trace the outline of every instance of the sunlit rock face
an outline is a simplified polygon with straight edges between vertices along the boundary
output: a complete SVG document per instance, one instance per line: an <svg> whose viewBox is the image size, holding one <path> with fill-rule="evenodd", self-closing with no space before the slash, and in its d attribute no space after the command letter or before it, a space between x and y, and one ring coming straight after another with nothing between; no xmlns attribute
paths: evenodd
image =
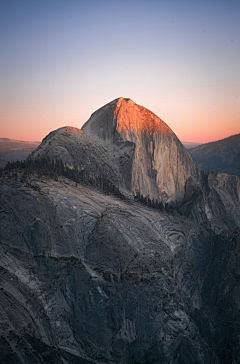
<svg viewBox="0 0 240 364"><path fill-rule="evenodd" d="M183 196L185 183L189 176L196 174L196 168L191 158L173 131L168 127L166 123L149 110L141 106L136 104L130 99L119 98L104 106L94 113L82 128L88 136L95 137L108 143L116 146L125 152L125 161L131 160L131 180L128 186L135 195L138 191L141 195L165 201L172 201L180 200ZM124 160L122 160L123 167L121 172L124 174L128 172L124 167Z"/></svg>
<svg viewBox="0 0 240 364"><path fill-rule="evenodd" d="M81 130L73 127L64 127L52 132L43 140L41 144L32 154L33 158L45 156L55 160L60 159L70 169L75 168L80 171L86 171L97 176L102 176L120 188L121 192L126 196L139 193L144 196L164 201L175 201L182 212L202 225L207 226L218 233L230 228L234 225L240 226L239 204L240 196L239 177L214 173L207 175L198 171L194 165L188 153L171 129L160 119L150 111L141 106L135 104L130 100L121 98L111 102L95 112Z"/></svg>
<svg viewBox="0 0 240 364"><path fill-rule="evenodd" d="M184 195L184 188L187 178L196 175L196 168L188 153L172 130L159 118L149 110L136 104L130 99L119 98L104 106L92 114L81 130L76 128L68 127L61 128L49 134L31 156L35 158L43 155L62 160L67 167L87 170L98 175L104 175L112 182L120 187L124 193L137 194L164 202L174 202L181 201Z"/></svg>
<svg viewBox="0 0 240 364"><path fill-rule="evenodd" d="M239 289L240 275L239 265L240 255L240 178L220 173L205 174L196 170L189 156L171 129L150 111L125 99L118 99L95 112L82 129L64 127L50 133L32 154L33 159L43 156L42 161L61 160L67 172L85 171L92 175L102 175L120 187L127 196L136 192L156 198L179 200L180 213L154 209L138 203L131 198L120 199L97 184L66 178L59 172L45 176L41 169L34 171L27 168L4 171L0 179L0 363L45 364L104 364L219 364L240 363L239 338L240 317L239 313L240 301Z"/></svg>

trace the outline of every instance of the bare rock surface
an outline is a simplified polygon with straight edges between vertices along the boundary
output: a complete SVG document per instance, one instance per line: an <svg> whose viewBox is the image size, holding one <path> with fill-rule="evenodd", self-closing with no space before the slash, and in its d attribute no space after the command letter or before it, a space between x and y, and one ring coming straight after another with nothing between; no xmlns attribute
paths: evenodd
<svg viewBox="0 0 240 364"><path fill-rule="evenodd" d="M64 127L54 131L49 134L31 155L34 159L45 155L54 160L61 159L68 168L75 168L81 171L87 170L97 175L103 175L120 188L125 195L139 194L165 202L175 202L180 208L182 212L202 225L206 225L215 232L219 233L234 226L240 226L240 205L239 178L235 176L230 176L226 174L214 173L208 175L198 172L188 153L171 129L165 123L149 110L136 104L130 99L119 98L104 106L92 114L81 130L73 127Z"/></svg>
<svg viewBox="0 0 240 364"><path fill-rule="evenodd" d="M131 170L131 192L135 194L138 192L143 196L147 196L165 201L172 201L180 200L184 193L184 185L189 176L195 174L196 170L191 158L182 144L169 126L152 112L144 107L136 104L130 99L125 99L121 97L104 106L92 114L92 115L82 128L87 135L100 139L111 145L115 145L123 149L130 145L134 146L130 157L132 161Z"/></svg>
<svg viewBox="0 0 240 364"><path fill-rule="evenodd" d="M1 178L0 211L0 273L0 360L4 363L119 363L208 364L239 363L239 277L240 233L233 228L220 235L214 235L192 220L177 214L167 214L130 201L122 201L112 196L103 194L86 186L78 185L64 178L54 181L46 177L38 177L33 175L22 182L19 175L16 179Z"/></svg>
<svg viewBox="0 0 240 364"><path fill-rule="evenodd" d="M89 171L97 175L103 175L115 184L120 186L126 193L131 191L131 160L133 152L133 145L127 146L123 149L88 136L82 130L68 126L59 129L52 132L46 137L38 148L32 153L31 157L36 158L43 156L47 156L52 159L57 160L57 159L62 160L64 164L69 168L75 168L81 171Z"/></svg>
<svg viewBox="0 0 240 364"><path fill-rule="evenodd" d="M0 363L45 364L104 364L240 364L239 337L240 317L239 313L240 301L240 181L238 177L220 173L205 174L197 170L190 156L170 128L153 113L127 99L120 98L111 102L95 112L81 129L64 127L50 133L32 154L27 165L18 164L1 173L0 188ZM100 191L101 185L90 185L89 179L81 180L82 185L54 173L50 163L61 159L60 165L68 171L85 171L91 175L101 175L119 187L125 196L125 201ZM137 193L166 202L175 202L179 212L166 212L147 207L133 201L132 195ZM42 157L43 162L49 161L50 177L44 176L44 170L33 169L34 160Z"/></svg>
<svg viewBox="0 0 240 364"><path fill-rule="evenodd" d="M87 169L95 173L102 173L126 192L133 194L138 194L165 202L177 202L183 198L185 181L191 176L196 174L196 168L191 158L177 137L164 121L159 118L152 112L128 99L120 98L111 102L95 112L80 130L76 128L68 127L61 128L49 134L38 148L32 153L32 157L36 158L47 154L51 158L60 159L69 167L74 167L80 170Z"/></svg>
<svg viewBox="0 0 240 364"><path fill-rule="evenodd" d="M188 179L185 186L185 195L181 207L182 212L196 221L201 225L208 227L215 232L218 233L229 230L234 226L240 227L240 181L239 177L221 173L216 173L205 174L199 172L197 177L194 176Z"/></svg>

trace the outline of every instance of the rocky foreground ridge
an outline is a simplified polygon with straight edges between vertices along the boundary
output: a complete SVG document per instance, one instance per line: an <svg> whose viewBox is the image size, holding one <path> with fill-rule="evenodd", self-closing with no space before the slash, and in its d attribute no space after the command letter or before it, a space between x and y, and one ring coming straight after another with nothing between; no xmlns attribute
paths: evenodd
<svg viewBox="0 0 240 364"><path fill-rule="evenodd" d="M171 130L153 114L124 99L118 99L94 113L82 130L66 127L50 133L24 166L16 165L2 172L0 194L0 336L0 363L53 363L70 364L74 363L185 364L221 364L240 363L239 339L240 275L239 265L240 253L240 181L238 177L217 173L206 175L197 171L186 151L182 152L181 144ZM178 210L169 211L164 206L160 211L135 201L130 197L140 189L164 202L174 200ZM153 173L153 166L159 166L166 189L156 182L160 176L158 169ZM130 126L130 108L140 113ZM164 159L156 155L156 150L166 154L168 166L164 168ZM143 116L145 112L152 128L147 129ZM175 149L179 143L176 160L170 157ZM184 182L175 179L178 169ZM112 188L117 184L120 190Z"/></svg>
<svg viewBox="0 0 240 364"><path fill-rule="evenodd" d="M1 268L0 289L1 322L0 359L3 363L153 363L197 364L239 362L239 269L240 247L239 230L233 229L220 235L211 233L189 218L175 214L167 214L131 201L123 201L62 178L58 182L45 177L39 178L32 175L24 184L11 178L1 180L1 247L0 264Z"/></svg>

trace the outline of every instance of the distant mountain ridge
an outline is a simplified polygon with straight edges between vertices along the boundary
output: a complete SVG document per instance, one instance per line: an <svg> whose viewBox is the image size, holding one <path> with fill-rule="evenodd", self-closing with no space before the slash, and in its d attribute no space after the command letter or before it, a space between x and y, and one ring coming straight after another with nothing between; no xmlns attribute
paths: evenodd
<svg viewBox="0 0 240 364"><path fill-rule="evenodd" d="M189 142L181 141L184 146L187 150L194 148L195 148L203 143L193 142Z"/></svg>
<svg viewBox="0 0 240 364"><path fill-rule="evenodd" d="M237 134L218 141L203 144L193 149L188 150L188 151L197 167L200 170L202 170L207 173L210 172L217 172L226 173L232 175L236 175L240 177L240 134Z"/></svg>
<svg viewBox="0 0 240 364"><path fill-rule="evenodd" d="M7 161L10 161L25 160L30 153L35 149L37 148L40 143L39 141L24 141L16 140L8 138L0 138L0 158L1 158Z"/></svg>

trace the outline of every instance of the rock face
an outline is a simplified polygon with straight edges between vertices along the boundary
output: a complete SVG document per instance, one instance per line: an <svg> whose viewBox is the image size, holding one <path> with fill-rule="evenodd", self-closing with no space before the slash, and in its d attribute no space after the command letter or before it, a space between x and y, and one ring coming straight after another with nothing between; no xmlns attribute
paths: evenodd
<svg viewBox="0 0 240 364"><path fill-rule="evenodd" d="M119 163L119 160L125 160L125 155L123 151L120 151L115 147L89 137L80 129L71 127L64 127L52 132L46 137L38 148L30 155L34 158L38 158L42 156L47 156L51 159L61 159L66 166L71 169L75 168L81 171L86 170L96 174L97 175L104 175L115 184L121 186L127 192L127 177L125 174L125 179L123 178L122 167ZM131 169L129 163L126 162L126 168Z"/></svg>
<svg viewBox="0 0 240 364"><path fill-rule="evenodd" d="M177 137L167 125L152 112L128 99L118 98L95 112L80 130L76 128L69 127L61 128L49 134L32 154L33 158L47 154L50 158L61 159L69 168L74 167L80 170L87 169L97 174L102 173L108 177L114 184L118 184L125 193L138 194L165 202L179 202L183 199L185 182L191 176L196 175L196 168L189 155Z"/></svg>
<svg viewBox="0 0 240 364"><path fill-rule="evenodd" d="M224 139L218 141L205 144L189 150L189 152L199 170L202 170L206 172L218 172L227 173L232 175L236 175L240 177L240 134L237 134Z"/></svg>
<svg viewBox="0 0 240 364"><path fill-rule="evenodd" d="M198 172L185 149L168 126L151 112L127 99L119 98L95 112L81 130L69 127L59 129L49 134L32 154L32 160L21 169L19 164L0 174L0 363L45 364L104 364L240 364L239 334L240 318L239 312L240 302L240 181L238 177L220 173L205 174ZM183 216L176 212L169 213L144 206L129 199L121 200L114 196L101 192L100 187L81 180L82 185L52 172L52 178L43 175L43 170L33 170L34 158L44 161L60 159L69 170L86 171L91 175L104 175L107 179L120 186L126 197L136 193L164 200L176 201Z"/></svg>
<svg viewBox="0 0 240 364"><path fill-rule="evenodd" d="M138 191L141 195L165 201L180 200L183 196L185 183L189 176L196 173L195 167L189 155L177 137L169 127L164 122L148 109L136 104L130 99L119 98L106 105L94 113L82 128L89 137L94 137L111 145L117 146L120 150L124 150L127 160L131 160L131 175L127 178L129 182L128 186L135 195ZM122 170L124 176L129 170L129 165Z"/></svg>
<svg viewBox="0 0 240 364"><path fill-rule="evenodd" d="M185 188L185 195L181 205L181 211L186 215L190 217L201 225L208 227L216 233L221 233L232 228L234 226L240 227L240 180L237 176L233 176L222 173L211 173L207 175L199 172L197 177L190 177L186 183Z"/></svg>
<svg viewBox="0 0 240 364"><path fill-rule="evenodd" d="M1 243L0 268L0 362L5 363L112 363L215 364L240 363L239 344L239 276L240 240L238 231L233 230L220 235L213 235L193 221L183 216L163 213L130 201L125 202L83 186L78 186L63 177L57 182L47 178L40 178L34 175L21 182L21 176L1 179L0 212L0 239Z"/></svg>

